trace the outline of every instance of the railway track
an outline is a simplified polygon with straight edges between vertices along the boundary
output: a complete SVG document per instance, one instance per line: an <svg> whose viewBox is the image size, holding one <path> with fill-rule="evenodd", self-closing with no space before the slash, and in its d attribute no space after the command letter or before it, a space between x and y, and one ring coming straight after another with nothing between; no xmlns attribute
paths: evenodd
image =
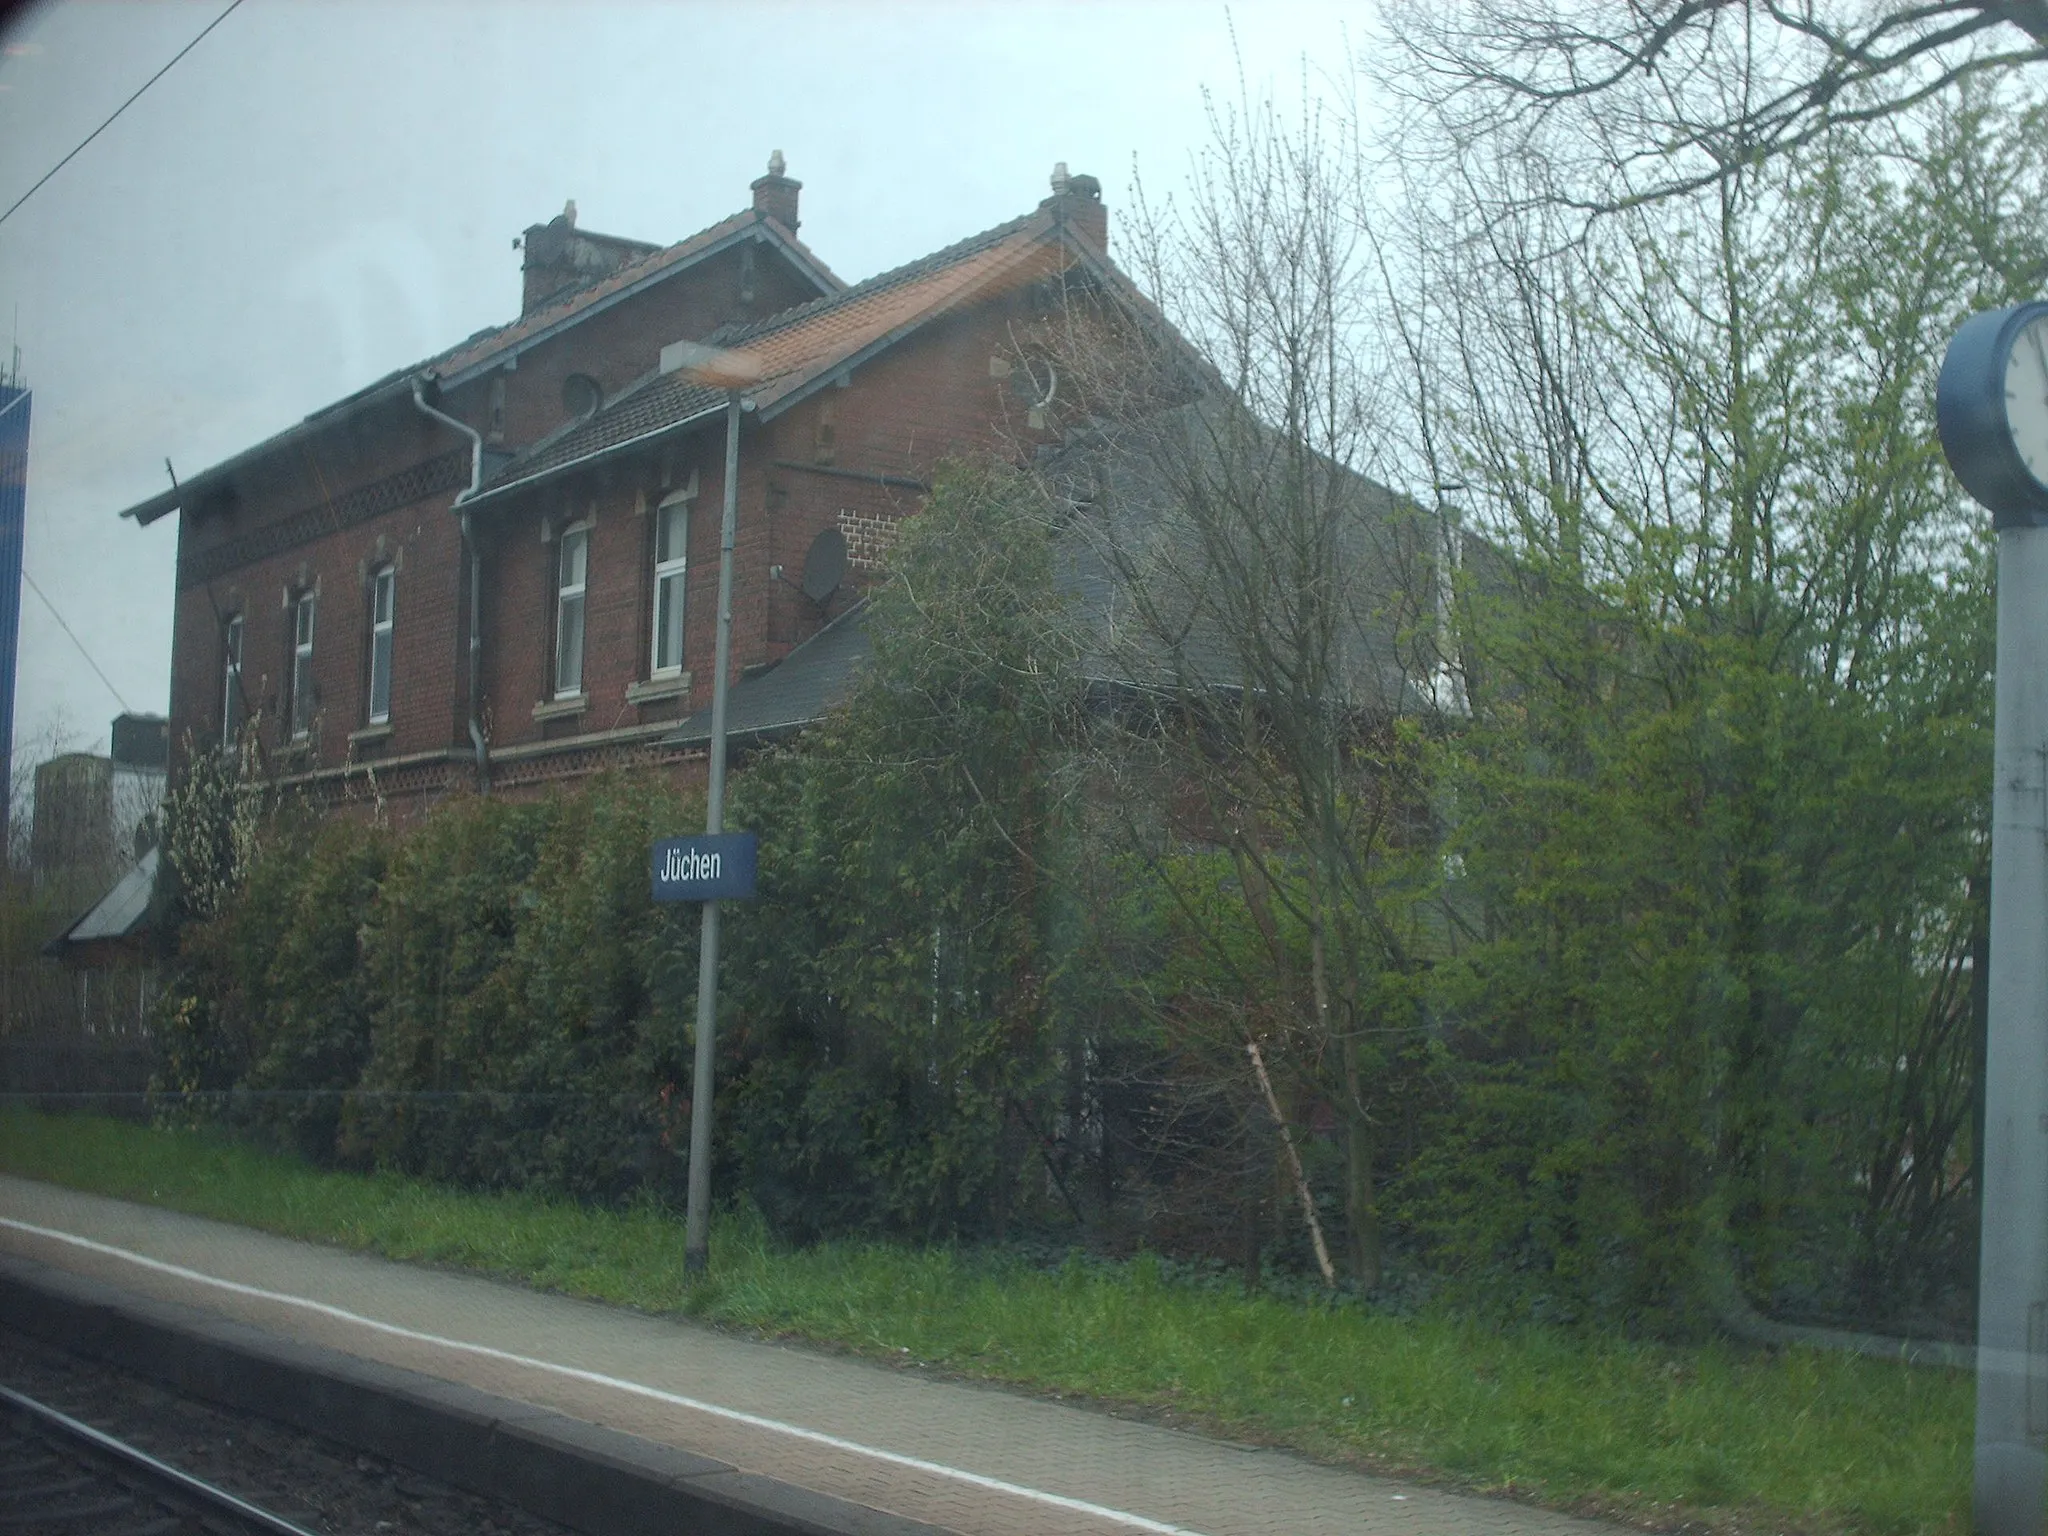
<svg viewBox="0 0 2048 1536"><path fill-rule="evenodd" d="M266 1536L315 1536L303 1528L162 1462L144 1452L15 1391L0 1386L0 1532L10 1536Z"/></svg>

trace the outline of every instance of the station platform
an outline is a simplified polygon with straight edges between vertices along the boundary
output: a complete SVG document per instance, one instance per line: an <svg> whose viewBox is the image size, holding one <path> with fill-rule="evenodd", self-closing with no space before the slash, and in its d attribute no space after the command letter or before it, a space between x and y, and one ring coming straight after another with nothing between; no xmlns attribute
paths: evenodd
<svg viewBox="0 0 2048 1536"><path fill-rule="evenodd" d="M608 1467L696 1497L696 1529L899 1536L936 1532L1013 1536L1613 1536L1620 1528L1514 1503L1412 1486L986 1386L965 1384L433 1268L397 1263L0 1174L0 1301L15 1311L31 1295L44 1318L86 1318L103 1335L118 1321L131 1349L178 1351L204 1335L218 1376L220 1350L240 1350L270 1391L303 1407L344 1376L398 1394L383 1418L424 1451L437 1433L450 1439L438 1456L525 1471L560 1465L595 1479Z"/></svg>

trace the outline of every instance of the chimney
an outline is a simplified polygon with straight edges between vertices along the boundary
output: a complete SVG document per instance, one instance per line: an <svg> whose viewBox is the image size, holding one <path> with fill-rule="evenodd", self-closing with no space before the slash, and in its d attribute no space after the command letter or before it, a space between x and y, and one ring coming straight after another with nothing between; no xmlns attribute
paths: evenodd
<svg viewBox="0 0 2048 1536"><path fill-rule="evenodd" d="M772 152L768 162L768 173L752 182L753 206L757 214L774 218L793 234L799 227L798 211L801 182L784 176L786 162L781 151L777 149Z"/></svg>
<svg viewBox="0 0 2048 1536"><path fill-rule="evenodd" d="M1056 221L1062 223L1083 237L1099 251L1107 252L1107 215L1098 178L1084 174L1070 175L1064 161L1055 164L1051 179L1052 196L1039 205L1052 211Z"/></svg>
<svg viewBox="0 0 2048 1536"><path fill-rule="evenodd" d="M523 283L522 316L601 277L657 247L611 236L586 233L577 229L577 209L573 198L565 203L563 213L543 225L529 226L518 243L524 250L522 266Z"/></svg>

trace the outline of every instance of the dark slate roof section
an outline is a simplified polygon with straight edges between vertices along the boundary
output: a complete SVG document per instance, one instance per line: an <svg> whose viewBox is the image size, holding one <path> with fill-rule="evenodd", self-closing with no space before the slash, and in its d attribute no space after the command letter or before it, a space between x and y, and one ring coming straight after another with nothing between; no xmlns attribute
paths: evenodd
<svg viewBox="0 0 2048 1536"><path fill-rule="evenodd" d="M1239 634L1215 596L1214 547L1184 514L1176 514L1166 462L1196 462L1222 452L1252 453L1276 440L1272 431L1229 405L1198 403L1168 411L1114 440L1078 440L1040 465L1051 485L1068 487L1073 514L1057 536L1055 580L1083 634L1082 670L1092 689L1116 694L1242 689L1248 682ZM1363 476L1336 469L1330 551L1349 577L1329 689L1351 709L1375 713L1430 711L1437 707L1417 685L1415 649L1402 636L1403 616L1416 599L1413 582L1434 583L1426 552L1436 537L1436 520L1413 501ZM873 656L864 600L794 650L776 668L738 684L728 698L728 734L736 742L775 740L815 723L849 698L857 673ZM710 740L710 711L705 708L683 721L667 743L699 747ZM1145 583L1145 616L1136 613L1132 582Z"/></svg>
<svg viewBox="0 0 2048 1536"><path fill-rule="evenodd" d="M727 398L725 390L695 383L681 373L664 375L656 373L631 384L591 418L570 423L505 461L464 505L473 505L513 486L544 475L567 464L597 459L723 411Z"/></svg>
<svg viewBox="0 0 2048 1536"><path fill-rule="evenodd" d="M1183 488L1236 505L1258 496L1261 481L1284 470L1277 432L1228 403L1211 400L1167 410L1102 442L1077 442L1040 467L1049 480L1074 486L1078 513L1060 540L1061 581L1075 594L1089 640L1084 668L1098 680L1133 686L1235 688L1248 683L1243 649L1249 616L1230 600L1242 585L1218 565L1254 571L1293 559L1284 541L1272 549L1227 527L1206 526L1180 506ZM1318 541L1340 589L1335 616L1341 628L1327 685L1352 707L1373 710L1396 708L1404 697L1414 647L1405 640L1434 525L1419 507L1381 484L1333 467L1326 495L1329 520ZM1286 595L1271 587L1254 593L1260 608L1285 608ZM1267 659L1274 672L1288 669L1285 651Z"/></svg>
<svg viewBox="0 0 2048 1536"><path fill-rule="evenodd" d="M734 685L727 697L727 738L736 742L774 740L820 720L849 697L857 675L873 653L865 625L866 602L861 601L792 650L786 658L770 670ZM711 710L707 708L690 715L666 741L670 745L703 746L711 739Z"/></svg>

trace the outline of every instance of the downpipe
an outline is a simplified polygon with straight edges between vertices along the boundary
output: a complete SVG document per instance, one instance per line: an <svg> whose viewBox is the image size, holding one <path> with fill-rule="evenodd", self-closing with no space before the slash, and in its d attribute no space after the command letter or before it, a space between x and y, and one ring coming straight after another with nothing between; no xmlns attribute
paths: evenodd
<svg viewBox="0 0 2048 1536"><path fill-rule="evenodd" d="M477 715L481 645L480 614L481 582L481 555L474 537L469 512L463 511L460 517L461 540L467 557L469 581L468 690L467 734L474 751L479 792L488 793L490 778L488 746ZM471 443L471 473L469 485L455 498L454 506L459 508L481 488L484 446L481 433L463 421L427 403L423 379L415 377L410 385L414 404L422 414L465 435Z"/></svg>

